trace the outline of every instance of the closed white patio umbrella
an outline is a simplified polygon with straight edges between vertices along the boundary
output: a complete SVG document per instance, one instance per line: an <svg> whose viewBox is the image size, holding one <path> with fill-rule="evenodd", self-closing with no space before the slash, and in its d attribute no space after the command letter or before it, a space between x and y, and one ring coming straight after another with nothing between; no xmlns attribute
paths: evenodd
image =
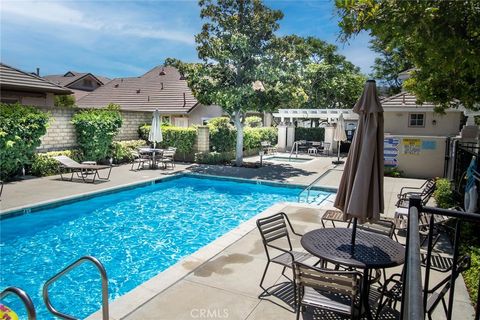
<svg viewBox="0 0 480 320"><path fill-rule="evenodd" d="M154 148L156 148L156 144L161 142L163 141L162 132L161 128L160 115L158 110L154 110L153 117L151 126L149 134L149 141L154 143Z"/></svg>

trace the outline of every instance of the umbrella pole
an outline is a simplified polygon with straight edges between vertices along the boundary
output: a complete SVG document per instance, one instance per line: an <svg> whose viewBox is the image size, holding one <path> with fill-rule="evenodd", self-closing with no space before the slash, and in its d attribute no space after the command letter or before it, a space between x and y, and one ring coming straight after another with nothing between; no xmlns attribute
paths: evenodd
<svg viewBox="0 0 480 320"><path fill-rule="evenodd" d="M353 218L352 235L351 243L352 247L352 254L353 252L353 251L355 243L356 234L357 224L357 218L355 217Z"/></svg>
<svg viewBox="0 0 480 320"><path fill-rule="evenodd" d="M342 164L345 162L341 161L340 160L340 141L337 141L337 161L332 161L333 164Z"/></svg>

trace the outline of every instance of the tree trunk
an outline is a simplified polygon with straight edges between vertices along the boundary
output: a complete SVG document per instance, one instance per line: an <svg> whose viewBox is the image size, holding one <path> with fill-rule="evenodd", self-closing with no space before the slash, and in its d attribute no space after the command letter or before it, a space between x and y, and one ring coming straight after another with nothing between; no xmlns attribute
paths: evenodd
<svg viewBox="0 0 480 320"><path fill-rule="evenodd" d="M243 121L242 112L238 111L237 111L234 116L234 123L237 131L236 146L236 166L238 167L242 166L243 160Z"/></svg>

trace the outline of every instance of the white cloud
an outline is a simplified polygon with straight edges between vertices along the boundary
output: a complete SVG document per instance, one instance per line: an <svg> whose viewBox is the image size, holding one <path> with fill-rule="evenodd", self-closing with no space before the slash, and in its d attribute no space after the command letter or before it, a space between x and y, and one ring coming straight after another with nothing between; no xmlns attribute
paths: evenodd
<svg viewBox="0 0 480 320"><path fill-rule="evenodd" d="M169 25L168 29L159 24L154 24L150 23L146 26L145 22L132 20L131 16L127 18L114 10L95 10L83 11L80 9L69 6L65 3L49 1L20 1L4 0L0 7L0 11L3 21L13 20L17 24L35 25L37 29L42 27L42 23L48 27L54 26L79 28L105 34L123 35L172 41L183 43L191 45L194 44L194 38L192 33L180 30L174 25ZM50 29L54 32L58 32L58 29ZM126 24L124 21L130 21Z"/></svg>

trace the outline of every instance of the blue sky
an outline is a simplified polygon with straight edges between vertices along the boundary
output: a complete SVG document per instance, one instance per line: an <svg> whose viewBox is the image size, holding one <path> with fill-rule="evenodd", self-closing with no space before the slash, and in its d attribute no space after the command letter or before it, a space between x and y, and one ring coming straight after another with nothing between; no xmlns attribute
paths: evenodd
<svg viewBox="0 0 480 320"><path fill-rule="evenodd" d="M161 64L166 57L174 57L186 61L198 61L194 40L194 35L199 32L202 24L197 1L193 0L161 1L130 1L126 0L108 1L40 1L2 0L0 7L1 20L0 31L1 61L26 71L34 71L36 67L40 68L41 75L54 74L62 74L69 70L92 73L110 77L138 76L155 66ZM368 47L369 36L365 33L360 35L345 45L336 42L339 30L332 1L269 0L265 3L273 8L282 10L285 17L280 23L279 35L294 34L305 36L314 36L339 46L339 51L368 74L375 57Z"/></svg>

